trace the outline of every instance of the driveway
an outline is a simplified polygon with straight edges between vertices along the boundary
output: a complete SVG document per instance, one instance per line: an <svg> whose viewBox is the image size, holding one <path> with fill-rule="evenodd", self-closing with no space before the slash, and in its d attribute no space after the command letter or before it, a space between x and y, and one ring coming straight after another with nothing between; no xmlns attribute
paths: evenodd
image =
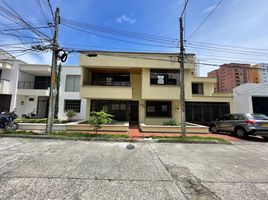
<svg viewBox="0 0 268 200"><path fill-rule="evenodd" d="M0 138L0 199L268 199L268 143L240 143L233 145L175 144L134 143L136 149L126 150L127 143L113 143L91 142L51 140Z"/></svg>

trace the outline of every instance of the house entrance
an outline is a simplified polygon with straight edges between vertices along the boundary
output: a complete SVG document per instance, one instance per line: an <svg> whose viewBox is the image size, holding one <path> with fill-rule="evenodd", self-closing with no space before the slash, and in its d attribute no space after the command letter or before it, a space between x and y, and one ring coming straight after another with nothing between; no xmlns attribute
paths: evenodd
<svg viewBox="0 0 268 200"><path fill-rule="evenodd" d="M129 121L130 124L138 124L139 120L139 102L137 101L129 101L111 100L92 100L91 103L91 112L94 111L103 111L110 114L114 116L113 119L117 121Z"/></svg>
<svg viewBox="0 0 268 200"><path fill-rule="evenodd" d="M139 103L137 102L131 102L130 105L130 113L129 122L131 125L135 125L139 124Z"/></svg>
<svg viewBox="0 0 268 200"><path fill-rule="evenodd" d="M37 113L36 113L38 118L46 118L48 114L48 104L49 100L48 97L40 97L42 96L38 97Z"/></svg>

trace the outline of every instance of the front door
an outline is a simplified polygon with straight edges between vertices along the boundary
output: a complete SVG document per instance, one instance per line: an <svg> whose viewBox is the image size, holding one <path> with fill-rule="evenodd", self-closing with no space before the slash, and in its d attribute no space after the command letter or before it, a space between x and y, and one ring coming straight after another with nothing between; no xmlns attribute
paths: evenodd
<svg viewBox="0 0 268 200"><path fill-rule="evenodd" d="M129 123L132 125L137 125L139 122L139 106L138 102L134 102L132 103L131 101L130 106L130 113L129 117L130 115Z"/></svg>
<svg viewBox="0 0 268 200"><path fill-rule="evenodd" d="M48 97L38 97L38 101L37 112L37 117L40 118L46 118L48 113L48 101L49 101Z"/></svg>

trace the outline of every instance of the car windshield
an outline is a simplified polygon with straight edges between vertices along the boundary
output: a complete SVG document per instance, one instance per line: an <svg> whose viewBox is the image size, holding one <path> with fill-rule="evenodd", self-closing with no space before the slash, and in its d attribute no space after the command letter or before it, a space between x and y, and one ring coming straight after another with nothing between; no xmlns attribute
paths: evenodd
<svg viewBox="0 0 268 200"><path fill-rule="evenodd" d="M268 117L266 115L262 114L253 114L251 115L252 119L259 120L268 120Z"/></svg>

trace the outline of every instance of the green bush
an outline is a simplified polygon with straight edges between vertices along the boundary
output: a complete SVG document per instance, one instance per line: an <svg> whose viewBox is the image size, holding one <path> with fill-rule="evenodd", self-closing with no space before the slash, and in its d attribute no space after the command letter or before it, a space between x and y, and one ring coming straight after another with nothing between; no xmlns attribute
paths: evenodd
<svg viewBox="0 0 268 200"><path fill-rule="evenodd" d="M113 121L112 117L114 116L107 113L103 112L105 111L101 111L99 112L91 112L88 122L90 124L94 127L95 128L93 128L97 135L97 132L101 127L102 124L111 124Z"/></svg>
<svg viewBox="0 0 268 200"><path fill-rule="evenodd" d="M164 122L163 121L163 125L170 126L176 126L177 124L175 119L169 119L168 121Z"/></svg>

